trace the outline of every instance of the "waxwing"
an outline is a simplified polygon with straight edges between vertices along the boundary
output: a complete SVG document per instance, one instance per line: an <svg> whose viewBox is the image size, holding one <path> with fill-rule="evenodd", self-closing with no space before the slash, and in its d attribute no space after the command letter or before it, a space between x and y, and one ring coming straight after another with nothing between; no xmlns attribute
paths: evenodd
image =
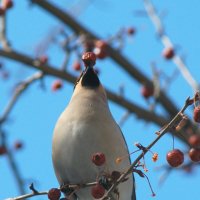
<svg viewBox="0 0 200 200"><path fill-rule="evenodd" d="M121 156L128 155L128 149L122 133L119 127L113 118L109 109L105 91L93 67L94 63L90 65L86 62L86 67L79 78L74 88L74 92L68 105L59 118L55 127L53 138L52 158L56 176L61 186L68 184L84 184L93 182L109 176L113 171L121 172L125 172L130 165L130 161L129 156L120 163L116 164L116 159ZM113 194L111 199L128 200L136 200L134 178L132 174L130 174L127 180L119 184L117 191L118 195L113 193ZM91 192L91 187L81 187L74 190L70 189L64 193L68 199L76 200L93 200L94 198ZM92 161L92 157L96 152L101 152L105 157L105 163L101 166L96 166ZM106 189L110 187L105 183L101 185Z"/></svg>

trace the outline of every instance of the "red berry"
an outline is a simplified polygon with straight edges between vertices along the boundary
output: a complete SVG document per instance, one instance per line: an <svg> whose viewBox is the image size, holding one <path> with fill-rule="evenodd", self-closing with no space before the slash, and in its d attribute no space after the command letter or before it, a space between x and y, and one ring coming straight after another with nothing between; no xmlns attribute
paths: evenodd
<svg viewBox="0 0 200 200"><path fill-rule="evenodd" d="M96 184L96 185L92 187L91 192L92 196L96 199L99 199L103 197L105 193L105 189L102 185L98 184Z"/></svg>
<svg viewBox="0 0 200 200"><path fill-rule="evenodd" d="M80 71L81 70L81 66L80 62L77 61L73 63L73 69L76 71Z"/></svg>
<svg viewBox="0 0 200 200"><path fill-rule="evenodd" d="M0 8L0 16L4 15L5 13L5 9L1 7Z"/></svg>
<svg viewBox="0 0 200 200"><path fill-rule="evenodd" d="M127 30L128 35L131 35L135 34L136 30L132 27L129 27Z"/></svg>
<svg viewBox="0 0 200 200"><path fill-rule="evenodd" d="M95 43L95 47L102 48L107 48L107 42L102 40L97 40Z"/></svg>
<svg viewBox="0 0 200 200"><path fill-rule="evenodd" d="M102 59L103 59L108 56L107 47L108 45L106 44L108 43L102 40L99 40L95 42L95 45L94 52L97 58Z"/></svg>
<svg viewBox="0 0 200 200"><path fill-rule="evenodd" d="M92 52L86 52L82 55L82 59L84 63L84 64L86 67L90 66L94 66L96 62L96 55Z"/></svg>
<svg viewBox="0 0 200 200"><path fill-rule="evenodd" d="M111 179L114 181L116 181L120 178L121 174L119 171L112 171L111 175Z"/></svg>
<svg viewBox="0 0 200 200"><path fill-rule="evenodd" d="M43 55L39 57L39 60L41 64L46 64L48 61L48 57L45 55Z"/></svg>
<svg viewBox="0 0 200 200"><path fill-rule="evenodd" d="M92 155L92 161L95 165L100 166L104 164L106 160L105 155L103 153L99 152L98 152Z"/></svg>
<svg viewBox="0 0 200 200"><path fill-rule="evenodd" d="M153 96L154 92L154 91L153 87L152 87L145 85L141 88L141 93L143 97L147 99L152 96Z"/></svg>
<svg viewBox="0 0 200 200"><path fill-rule="evenodd" d="M13 1L11 0L3 0L3 4L2 2L3 6L4 9L9 9L13 7Z"/></svg>
<svg viewBox="0 0 200 200"><path fill-rule="evenodd" d="M189 152L189 155L190 159L194 162L200 162L200 149L191 148Z"/></svg>
<svg viewBox="0 0 200 200"><path fill-rule="evenodd" d="M7 150L5 146L0 146L0 155L3 155L7 153Z"/></svg>
<svg viewBox="0 0 200 200"><path fill-rule="evenodd" d="M96 47L94 50L94 52L95 54L98 59L103 59L107 57L107 52L104 50L100 48Z"/></svg>
<svg viewBox="0 0 200 200"><path fill-rule="evenodd" d="M59 200L61 195L61 194L60 190L56 188L53 188L48 191L48 196L49 200Z"/></svg>
<svg viewBox="0 0 200 200"><path fill-rule="evenodd" d="M200 135L194 135L190 136L190 137L188 141L191 146L195 148L196 148L200 147Z"/></svg>
<svg viewBox="0 0 200 200"><path fill-rule="evenodd" d="M169 59L173 58L175 53L174 54L174 49L171 47L167 47L163 50L162 54L164 58Z"/></svg>
<svg viewBox="0 0 200 200"><path fill-rule="evenodd" d="M177 167L181 165L184 161L184 156L183 151L182 153L179 149L175 149L173 150L168 152L166 158L170 166L175 167Z"/></svg>
<svg viewBox="0 0 200 200"><path fill-rule="evenodd" d="M23 147L23 143L20 141L16 141L14 144L14 148L17 149L21 149Z"/></svg>
<svg viewBox="0 0 200 200"><path fill-rule="evenodd" d="M198 123L200 123L200 106L198 106L194 108L193 117L194 121Z"/></svg>
<svg viewBox="0 0 200 200"><path fill-rule="evenodd" d="M63 84L61 80L55 80L52 85L51 89L53 90L51 91L56 91L61 88L62 88Z"/></svg>

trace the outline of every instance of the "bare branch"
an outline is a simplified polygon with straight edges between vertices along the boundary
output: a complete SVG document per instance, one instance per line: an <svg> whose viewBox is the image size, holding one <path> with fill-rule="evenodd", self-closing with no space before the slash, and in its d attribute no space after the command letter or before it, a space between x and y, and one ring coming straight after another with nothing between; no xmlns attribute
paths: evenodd
<svg viewBox="0 0 200 200"><path fill-rule="evenodd" d="M174 46L168 35L165 32L164 27L161 20L158 15L155 8L152 3L151 0L143 0L146 11L149 17L153 23L156 29L158 35L161 41L165 47L172 47ZM199 90L200 89L198 84L194 78L192 76L185 63L181 57L178 55L176 53L172 60L175 63L182 75L195 92Z"/></svg>
<svg viewBox="0 0 200 200"><path fill-rule="evenodd" d="M129 174L133 172L133 170L137 164L152 147L168 132L171 131L171 130L174 126L175 125L181 120L180 116L182 115L187 108L187 107L191 105L190 101L192 101L188 98L185 102L185 105L183 107L169 123L163 128L159 131L158 130L159 134L157 137L151 144L146 147L146 150L141 153L135 160L131 165L127 171L121 175L117 181L115 182L107 192L103 198L103 199L107 199L107 198L116 188L127 176Z"/></svg>
<svg viewBox="0 0 200 200"><path fill-rule="evenodd" d="M39 6L51 14L56 17L73 30L77 35L81 35L84 34L90 38L94 40L98 40L100 38L88 30L82 25L79 23L72 17L69 14L58 8L51 3L46 0L28 0ZM153 85L152 81L147 78L140 70L139 72L139 67L138 67L130 61L117 50L108 45L108 52L110 57L115 63L129 74L133 79L137 80L141 84L145 83L149 85ZM158 102L160 102L170 115L173 116L178 112L178 110L172 101L168 98L164 92L160 91L160 94L158 98Z"/></svg>
<svg viewBox="0 0 200 200"><path fill-rule="evenodd" d="M22 93L30 86L30 84L39 79L43 76L43 73L41 72L39 72L35 74L30 77L26 80L24 81L16 87L14 94L6 107L1 117L0 118L0 124L4 122L7 118L12 109Z"/></svg>
<svg viewBox="0 0 200 200"><path fill-rule="evenodd" d="M0 129L0 137L2 140L2 142L6 149L6 153L8 161L9 167L10 165L11 171L12 171L17 184L18 189L20 194L24 194L25 192L24 186L24 182L21 176L18 166L15 161L12 151L6 146L8 146L7 143L7 135L2 131L4 130Z"/></svg>
<svg viewBox="0 0 200 200"><path fill-rule="evenodd" d="M52 75L58 77L67 81L71 83L75 83L76 79L77 78L70 74L69 73L46 64L47 65L42 65L38 62L37 62L33 59L25 55L19 53L15 51L8 52L0 49L0 55L4 56L13 60L18 61L38 70L40 70L45 74ZM140 118L144 119L144 120L153 122L160 126L163 126L167 121L164 117L157 115L156 114L145 109L140 106L137 105L118 95L107 89L106 90L106 91L108 98L112 101L125 108L136 115Z"/></svg>
<svg viewBox="0 0 200 200"><path fill-rule="evenodd" d="M47 195L48 193L48 191L41 191L43 192L32 193L23 195L16 197L4 199L7 200L21 200L29 198L36 196Z"/></svg>
<svg viewBox="0 0 200 200"><path fill-rule="evenodd" d="M106 92L109 100L113 101L115 103L124 108L131 113L136 115L137 117L142 119L148 122L152 122L156 124L161 127L168 123L168 119L164 117L146 109L122 97L107 89L106 88ZM65 71L56 68L46 64L44 65L41 64L35 60L25 55L20 53L13 50L8 52L1 49L0 50L0 55L25 64L30 67L40 70L44 73L44 76L46 74L58 77L67 81L70 83L75 83L76 79L73 75ZM195 130L197 129L195 125L193 125L191 121L188 120L188 126ZM187 139L190 135L190 134L187 129L183 129L184 134ZM187 141L183 140L183 138L178 135L177 135L180 139L187 143Z"/></svg>
<svg viewBox="0 0 200 200"><path fill-rule="evenodd" d="M8 50L10 49L10 45L7 39L6 34L6 13L4 13L4 15L0 17L0 27L1 25L0 34L0 40L2 44L3 48L3 49Z"/></svg>

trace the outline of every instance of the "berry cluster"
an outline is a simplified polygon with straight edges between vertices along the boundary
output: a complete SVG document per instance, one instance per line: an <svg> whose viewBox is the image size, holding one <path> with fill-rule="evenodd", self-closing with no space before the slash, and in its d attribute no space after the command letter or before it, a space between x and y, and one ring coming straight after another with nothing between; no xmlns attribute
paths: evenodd
<svg viewBox="0 0 200 200"><path fill-rule="evenodd" d="M94 52L94 53L96 56L96 58L101 60L104 59L109 56L109 42L104 40L98 40L94 41L92 40L86 39L83 44L84 51L87 52ZM125 29L118 34L117 35L116 37L112 37L117 39L122 38L122 34L124 33L129 36L133 36L136 32L136 29L133 27L127 27L129 28Z"/></svg>
<svg viewBox="0 0 200 200"><path fill-rule="evenodd" d="M59 200L61 196L61 191L60 190L56 188L53 188L49 190L48 193L48 199L51 200Z"/></svg>
<svg viewBox="0 0 200 200"><path fill-rule="evenodd" d="M92 187L91 190L91 194L95 199L99 199L103 197L105 193L105 188L99 183L98 183ZM101 152L96 152L98 153L94 153L91 158L91 161L97 166L101 166L105 164L106 160L105 154Z"/></svg>
<svg viewBox="0 0 200 200"><path fill-rule="evenodd" d="M191 148L188 153L188 155L191 161L196 162L200 162L200 136L196 135L192 135L189 139L188 141L191 147ZM173 149L173 150L168 152L166 157L167 161L168 162L170 166L175 167L179 167L184 161L184 154L181 150L177 149Z"/></svg>
<svg viewBox="0 0 200 200"><path fill-rule="evenodd" d="M22 149L24 145L23 145L22 141L18 141L20 140L16 141L13 143L13 150L18 150ZM6 155L8 152L8 150L6 146L2 144L1 146L0 144L0 157L2 155Z"/></svg>

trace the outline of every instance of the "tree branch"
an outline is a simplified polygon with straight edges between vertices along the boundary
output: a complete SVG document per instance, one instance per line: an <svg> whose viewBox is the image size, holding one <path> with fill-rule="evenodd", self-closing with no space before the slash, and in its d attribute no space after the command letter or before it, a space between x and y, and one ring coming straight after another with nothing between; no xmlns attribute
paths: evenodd
<svg viewBox="0 0 200 200"><path fill-rule="evenodd" d="M67 13L60 9L55 6L49 2L45 0L28 0L36 4L57 18L69 27L78 35L84 34L92 39L97 40L100 38L93 33L88 30ZM133 79L137 80L141 84L145 83L149 85L153 85L152 81L147 78L142 72L138 70L140 68L135 65L126 58L121 53L110 46L108 44L108 50L110 58L120 67L128 73ZM169 115L174 116L178 111L178 110L172 101L166 96L164 92L160 91L160 95L159 95L157 100L162 104L164 109L166 109L169 114Z"/></svg>
<svg viewBox="0 0 200 200"><path fill-rule="evenodd" d="M157 34L161 41L165 47L172 47L174 46L172 42L165 32L165 30L161 20L158 15L155 8L150 0L143 0L146 11L148 15L155 27L157 32ZM178 55L176 53L172 60L178 68L182 75L185 79L188 84L192 87L195 92L199 90L200 88L198 84L194 78L192 76L185 63L181 57Z"/></svg>
<svg viewBox="0 0 200 200"><path fill-rule="evenodd" d="M7 118L10 112L19 98L22 93L30 86L30 84L39 79L42 78L43 74L44 73L41 72L37 73L33 75L26 80L21 83L22 84L19 84L15 90L14 94L6 107L1 117L0 118L0 124L1 124L5 121L6 121Z"/></svg>
<svg viewBox="0 0 200 200"><path fill-rule="evenodd" d="M41 70L44 74L45 75L46 74L58 77L67 81L71 83L75 83L76 79L76 77L70 74L69 73L46 64L44 65L41 64L35 60L25 55L19 53L15 51L5 51L0 49L0 55L11 59L20 62L38 70ZM167 121L165 118L145 109L129 101L118 95L107 89L106 88L106 92L109 99L120 106L121 106L133 113L140 118L144 119L145 121L149 121L154 123L160 126L164 125Z"/></svg>
<svg viewBox="0 0 200 200"><path fill-rule="evenodd" d="M160 131L158 131L159 135L157 137L152 143L147 146L145 151L142 151L142 152L135 160L131 165L127 171L120 176L118 180L114 183L104 196L103 199L103 200L108 198L110 195L116 188L128 175L128 174L133 173L133 169L135 168L137 164L144 156L148 151L149 150L162 138L165 134L173 129L174 125L176 125L178 121L179 122L180 122L182 117L181 117L184 112L187 108L187 107L191 105L191 100L189 98L185 101L185 105L183 107L176 115L165 127L160 129Z"/></svg>
<svg viewBox="0 0 200 200"><path fill-rule="evenodd" d="M58 77L64 80L74 84L76 80L76 77L69 73L46 64L45 65L39 64L41 63L25 55L15 51L7 51L0 49L0 55L25 64L35 69L40 70L42 71L44 75L46 74ZM157 125L161 127L167 124L168 120L164 117L146 109L124 98L105 88L109 100L126 109L131 113L136 115L138 117L148 122L152 122ZM187 129L184 129L179 132L184 133L185 138L181 137L181 134L177 136L185 143L187 143L187 139L190 135L190 134ZM188 121L188 126L195 130L197 129L192 123L191 121Z"/></svg>

